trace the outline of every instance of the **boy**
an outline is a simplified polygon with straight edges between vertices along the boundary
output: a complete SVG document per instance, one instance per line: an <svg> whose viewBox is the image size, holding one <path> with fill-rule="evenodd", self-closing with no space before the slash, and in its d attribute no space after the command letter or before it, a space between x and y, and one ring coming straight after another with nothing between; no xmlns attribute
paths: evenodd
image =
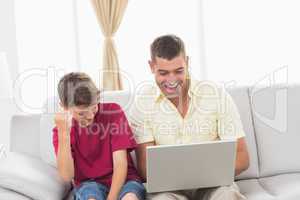
<svg viewBox="0 0 300 200"><path fill-rule="evenodd" d="M75 200L141 200L145 198L145 189L135 168L130 153L136 146L136 143L132 136L132 133L125 116L119 105L112 103L99 103L99 91L88 75L81 73L69 73L62 78L58 85L58 92L61 106L65 112L55 114L55 122L56 126L53 130L53 143L57 159L58 171L63 180L68 182L73 180L73 191Z"/></svg>

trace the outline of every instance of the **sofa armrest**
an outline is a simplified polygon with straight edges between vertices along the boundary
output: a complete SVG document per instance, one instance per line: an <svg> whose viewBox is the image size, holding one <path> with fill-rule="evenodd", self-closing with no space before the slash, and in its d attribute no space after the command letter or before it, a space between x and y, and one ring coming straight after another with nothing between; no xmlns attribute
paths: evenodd
<svg viewBox="0 0 300 200"><path fill-rule="evenodd" d="M70 183L64 183L59 176L56 168L49 165L37 158L23 154L12 152L10 152L0 158L1 165L0 166L0 187L15 191L19 193L34 199L57 200L62 199L68 194L70 187Z"/></svg>

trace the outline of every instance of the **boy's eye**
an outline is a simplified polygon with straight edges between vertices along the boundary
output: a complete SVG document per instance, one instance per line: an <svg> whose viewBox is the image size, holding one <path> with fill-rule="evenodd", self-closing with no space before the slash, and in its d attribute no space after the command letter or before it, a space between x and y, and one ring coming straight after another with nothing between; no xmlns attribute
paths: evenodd
<svg viewBox="0 0 300 200"><path fill-rule="evenodd" d="M83 116L85 114L81 113L78 113L79 116Z"/></svg>

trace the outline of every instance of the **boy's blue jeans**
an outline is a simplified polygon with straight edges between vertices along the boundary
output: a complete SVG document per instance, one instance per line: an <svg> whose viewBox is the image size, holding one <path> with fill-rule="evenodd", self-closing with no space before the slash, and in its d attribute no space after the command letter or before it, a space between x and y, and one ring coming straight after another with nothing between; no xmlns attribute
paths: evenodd
<svg viewBox="0 0 300 200"><path fill-rule="evenodd" d="M87 181L82 183L81 183L79 187L73 189L74 199L75 200L87 200L91 198L93 198L97 200L106 200L109 190L105 185L98 183L94 181ZM146 191L142 183L135 181L127 181L123 186L121 190L119 195L118 200L120 200L128 193L134 193L137 197L139 200L143 200L145 199Z"/></svg>

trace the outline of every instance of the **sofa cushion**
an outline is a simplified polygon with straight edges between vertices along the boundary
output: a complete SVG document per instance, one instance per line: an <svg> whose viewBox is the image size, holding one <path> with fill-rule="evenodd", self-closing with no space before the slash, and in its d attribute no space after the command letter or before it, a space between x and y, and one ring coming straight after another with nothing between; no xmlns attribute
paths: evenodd
<svg viewBox="0 0 300 200"><path fill-rule="evenodd" d="M52 137L53 137L52 129L53 129L55 125L54 122L55 112L56 114L59 110L59 102L58 97L51 97L45 102L43 112L41 115L39 125L39 130L40 134L39 139L40 156L43 161L55 167L57 166L56 163L56 158L54 150Z"/></svg>
<svg viewBox="0 0 300 200"><path fill-rule="evenodd" d="M300 86L292 86L279 85L271 87L258 87L254 88L250 91L251 97L254 125L257 140L260 168L260 176L268 176L276 174L287 173L300 172L300 157L295 154L296 152L300 152L300 139L299 128L300 122L298 117L300 108Z"/></svg>
<svg viewBox="0 0 300 200"><path fill-rule="evenodd" d="M3 200L12 200L10 199L15 200L32 200L28 197L23 195L12 190L5 189L0 187L0 199Z"/></svg>
<svg viewBox="0 0 300 200"><path fill-rule="evenodd" d="M100 101L104 103L111 103L111 102L119 104L127 116L128 116L129 111L130 107L132 104L134 99L134 95L133 93L129 93L129 91L105 91L100 94Z"/></svg>
<svg viewBox="0 0 300 200"><path fill-rule="evenodd" d="M300 173L296 173L294 174L285 174L269 177L259 179L259 181L262 186L266 190L271 194L277 197L278 200L299 200L300 198Z"/></svg>
<svg viewBox="0 0 300 200"><path fill-rule="evenodd" d="M39 127L40 115L35 114L33 115L17 115L13 116L11 121L10 136L10 150L14 152L25 153L32 156L40 157L39 144Z"/></svg>
<svg viewBox="0 0 300 200"><path fill-rule="evenodd" d="M40 156L43 161L55 167L57 166L55 153L53 144L52 140L53 136L52 128L53 129L55 125L54 122L54 114L48 113L49 114L45 113L41 115L40 122Z"/></svg>
<svg viewBox="0 0 300 200"><path fill-rule="evenodd" d="M236 178L237 180L242 179L251 178L255 178L259 177L257 152L255 138L251 113L249 96L248 92L248 88L244 87L245 88L239 88L229 89L228 91L236 104L239 111L244 130L246 134L246 140L248 148L250 160L250 164L249 168L237 177Z"/></svg>
<svg viewBox="0 0 300 200"><path fill-rule="evenodd" d="M247 180L241 180L236 182L240 189L240 192L244 195L246 196L247 200L276 200L276 197L271 194L261 186L257 179L249 179Z"/></svg>
<svg viewBox="0 0 300 200"><path fill-rule="evenodd" d="M50 166L39 159L25 154L16 153L8 153L0 159L1 164L0 167L0 187L7 189L12 190L29 197L33 199L40 199L55 200L64 198L67 194L70 188L70 184L65 184L60 178L56 168Z"/></svg>

